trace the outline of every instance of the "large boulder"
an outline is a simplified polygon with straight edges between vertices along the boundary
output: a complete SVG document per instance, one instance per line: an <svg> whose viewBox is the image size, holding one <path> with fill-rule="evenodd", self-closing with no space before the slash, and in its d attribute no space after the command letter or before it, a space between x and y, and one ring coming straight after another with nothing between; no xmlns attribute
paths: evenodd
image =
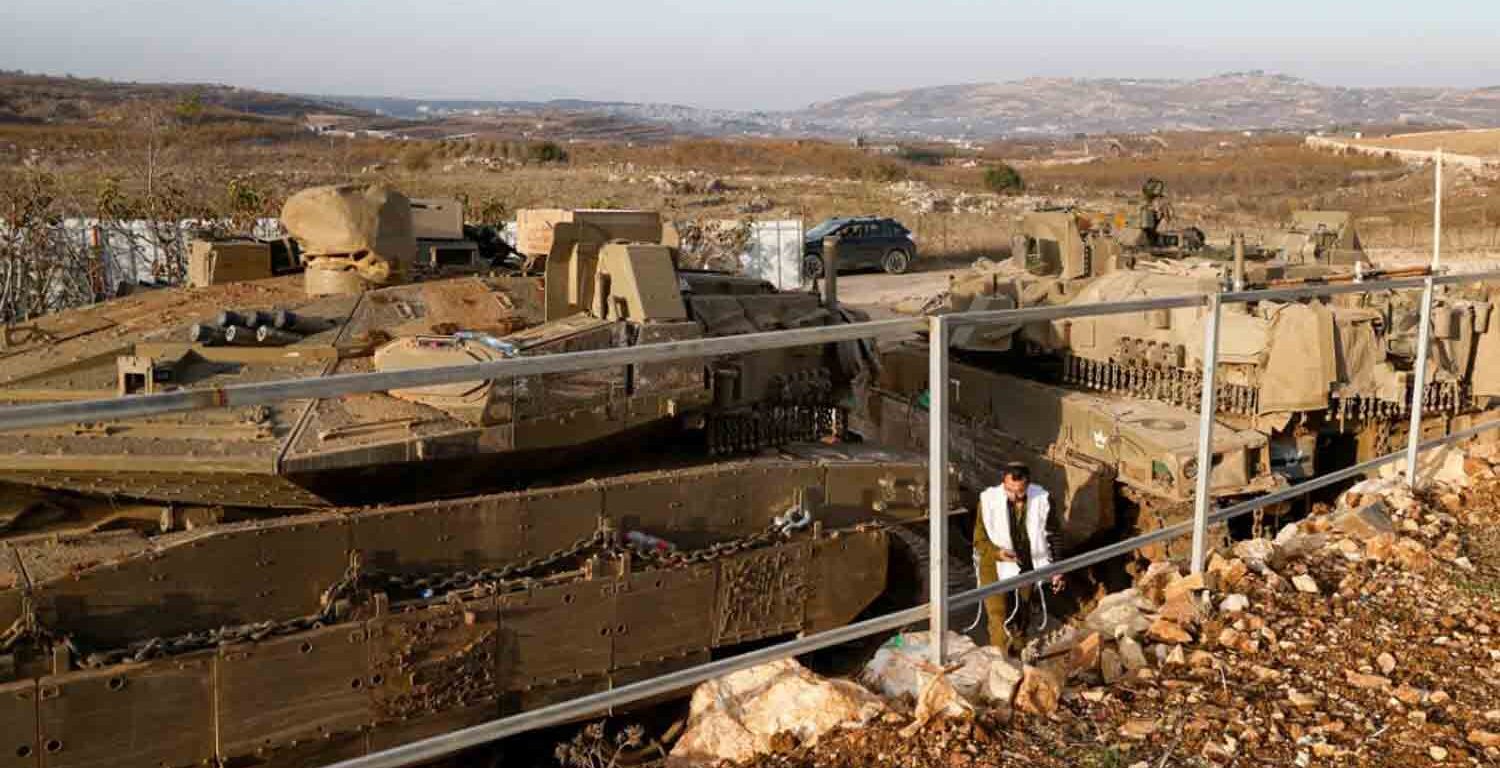
<svg viewBox="0 0 1500 768"><path fill-rule="evenodd" d="M1309 532L1302 523L1292 522L1282 528L1275 539L1276 550L1282 560L1289 560L1307 556L1323 548L1327 542L1327 535Z"/></svg>
<svg viewBox="0 0 1500 768"><path fill-rule="evenodd" d="M1176 565L1168 561L1157 561L1151 563L1144 574L1137 579L1135 587L1139 594L1154 603L1159 603L1163 601L1165 588L1171 583L1181 578L1181 573Z"/></svg>
<svg viewBox="0 0 1500 768"><path fill-rule="evenodd" d="M1251 570L1262 573L1269 569L1273 570L1280 565L1281 556L1275 543L1268 539L1256 539L1241 540L1233 545L1233 554L1245 563Z"/></svg>
<svg viewBox="0 0 1500 768"><path fill-rule="evenodd" d="M1025 666L1023 677L1016 693L1014 705L1016 710L1038 715L1048 715L1056 710L1063 687L1063 682L1054 672L1041 667Z"/></svg>
<svg viewBox="0 0 1500 768"><path fill-rule="evenodd" d="M668 756L668 765L677 768L714 764L722 760L739 762L772 750L773 739L783 733L794 735L801 744L815 744L824 734L847 723L864 724L884 713L885 705L879 697L849 681L825 679L811 672L792 659L785 659L739 672L699 685L692 697L687 728Z"/></svg>
<svg viewBox="0 0 1500 768"><path fill-rule="evenodd" d="M1121 637L1139 637L1151 626L1151 620L1146 616L1155 610L1155 605L1143 597L1133 588L1103 596L1085 619L1084 626L1086 630L1099 633L1112 640Z"/></svg>
<svg viewBox="0 0 1500 768"><path fill-rule="evenodd" d="M1367 495L1362 497L1359 506L1337 512L1332 519L1332 529L1361 541L1373 538L1383 533L1394 533L1395 527L1388 513L1388 506L1380 496Z"/></svg>
<svg viewBox="0 0 1500 768"><path fill-rule="evenodd" d="M1424 486L1435 483L1455 488L1469 488L1473 482L1464 467L1465 454L1463 448L1457 445L1448 445L1423 452L1419 455L1417 473L1420 484ZM1405 462L1393 462L1380 468L1380 479L1390 481L1398 481L1404 476Z"/></svg>

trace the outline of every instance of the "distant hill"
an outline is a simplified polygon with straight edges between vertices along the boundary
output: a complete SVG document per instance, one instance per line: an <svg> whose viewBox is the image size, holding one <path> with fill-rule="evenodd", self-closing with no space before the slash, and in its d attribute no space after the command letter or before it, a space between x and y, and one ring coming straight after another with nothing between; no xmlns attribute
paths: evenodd
<svg viewBox="0 0 1500 768"><path fill-rule="evenodd" d="M1330 126L1412 124L1469 127L1500 126L1500 89L1388 88L1351 88L1319 85L1301 79L1256 71L1224 74L1195 80L1034 78L1014 82L965 84L863 94L812 105L794 114L798 123L844 133L982 137L1023 134L1111 133L1203 129L1312 129Z"/></svg>
<svg viewBox="0 0 1500 768"><path fill-rule="evenodd" d="M294 119L309 113L364 116L366 125L398 130L405 135L434 137L486 130L533 138L655 141L677 135L867 137L901 139L968 139L1162 131L1266 129L1307 130L1336 126L1500 127L1500 86L1477 89L1423 88L1354 88L1327 86L1288 76L1251 71L1191 80L1035 78L1008 82L947 85L888 92L868 92L788 111L747 111L704 109L675 104L594 101L571 99L548 101L456 100L385 97L286 95L213 84L177 85L124 83L0 72L0 121L51 122L85 119L132 99L199 100L204 106L237 116L271 120Z"/></svg>
<svg viewBox="0 0 1500 768"><path fill-rule="evenodd" d="M524 101L453 99L428 99L342 95L326 97L354 107L390 117L411 120L427 120L482 116L504 118L532 115L538 116L591 115L610 119L619 127L655 126L658 131L679 134L717 136L740 134L780 135L797 131L781 125L780 113L709 109L673 104L596 101L577 99L562 99L543 101Z"/></svg>
<svg viewBox="0 0 1500 768"><path fill-rule="evenodd" d="M675 131L711 135L811 135L941 139L1191 130L1260 129L1308 130L1338 125L1414 125L1467 127L1500 126L1500 87L1477 89L1415 88L1352 88L1322 85L1288 76L1251 71L1191 80L1035 78L1011 82L958 84L888 92L868 92L789 111L706 110L681 105L567 100L542 102L465 100L461 101L333 97L345 103L394 116L418 119L477 110L518 114L548 112L586 113L672 126Z"/></svg>
<svg viewBox="0 0 1500 768"><path fill-rule="evenodd" d="M177 104L193 102L221 116L269 119L293 119L309 113L362 114L358 109L317 97L295 96L215 84L173 84L121 82L98 79L44 76L11 71L0 71L0 122L54 123L91 121L131 101Z"/></svg>

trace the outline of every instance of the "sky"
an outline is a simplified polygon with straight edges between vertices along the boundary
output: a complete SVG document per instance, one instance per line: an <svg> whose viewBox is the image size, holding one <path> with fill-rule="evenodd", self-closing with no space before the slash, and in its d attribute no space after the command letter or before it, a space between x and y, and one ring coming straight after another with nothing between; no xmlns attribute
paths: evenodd
<svg viewBox="0 0 1500 768"><path fill-rule="evenodd" d="M664 102L711 108L780 110L864 92L1042 76L1194 78L1229 71L1263 69L1337 86L1500 86L1500 2L1490 0L1264 0L1231 3L1223 0L905 0L390 0L0 0L0 68L145 82L211 82L291 93L522 100L564 98Z"/></svg>

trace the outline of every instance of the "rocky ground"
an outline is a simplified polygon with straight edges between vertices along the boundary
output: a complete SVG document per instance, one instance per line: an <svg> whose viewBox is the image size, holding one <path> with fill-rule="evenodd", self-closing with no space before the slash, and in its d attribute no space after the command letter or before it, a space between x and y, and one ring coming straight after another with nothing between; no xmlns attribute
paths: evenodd
<svg viewBox="0 0 1500 768"><path fill-rule="evenodd" d="M1157 564L1139 578L1134 589L1106 597L1052 656L1034 667L997 664L973 707L957 717L932 717L910 699L887 699L887 711L862 726L833 728L819 738L782 732L760 744L764 752L748 762L757 768L800 766L1126 766L1149 768L1170 765L1500 765L1500 483L1490 461L1500 461L1500 447L1479 445L1464 463L1465 480L1412 497L1394 481L1367 481L1273 538L1246 540L1216 554L1204 577L1187 577L1170 564Z"/></svg>

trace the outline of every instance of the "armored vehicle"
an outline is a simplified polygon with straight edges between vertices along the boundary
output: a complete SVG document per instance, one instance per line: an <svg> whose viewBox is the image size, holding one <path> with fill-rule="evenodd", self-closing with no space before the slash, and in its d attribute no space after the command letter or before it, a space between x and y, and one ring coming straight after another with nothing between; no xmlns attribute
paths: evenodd
<svg viewBox="0 0 1500 768"><path fill-rule="evenodd" d="M829 440L843 433L840 396L859 351L814 348L329 399L10 433L2 465L9 495L27 502L8 515L0 592L0 755L26 766L320 765L689 666L759 641L846 624L878 599L910 603L926 593L905 525L926 516L925 466L909 454ZM397 193L376 188L317 190L326 214L287 216L315 275L146 292L6 330L0 395L11 404L121 395L354 371L390 370L840 322L813 294L777 294L754 280L674 269L671 248L640 234L627 239L594 221L555 221L547 234L546 278L474 276L414 283L410 229ZM700 441L679 452L641 450L654 431L678 443L693 424Z"/></svg>
<svg viewBox="0 0 1500 768"><path fill-rule="evenodd" d="M1127 265L1134 264L1134 257L1125 255L1121 243L1106 230L1096 227L1089 217L1073 209L1047 209L1027 213L1020 217L1017 232L1012 239L1011 248L1012 261L1031 273L1039 276L1054 275L1063 280L1075 280L1097 271L1112 269L1116 264Z"/></svg>
<svg viewBox="0 0 1500 768"><path fill-rule="evenodd" d="M1072 544L1182 519L1189 510L1195 475L1196 411L1200 395L1204 308L1181 308L1018 325L960 327L953 336L953 454L967 485L991 484L1001 461L1019 456L1039 463L1041 480L1067 500L1065 531ZM1435 303L1430 368L1425 382L1413 382L1418 313L1414 296L1351 294L1323 300L1224 305L1221 323L1211 490L1218 499L1249 495L1388 453L1404 443L1412 387L1423 388L1424 432L1428 436L1467 426L1485 400L1500 393L1500 333L1495 333L1489 298L1450 290ZM1010 261L977 269L953 282L938 312L1134 300L1218 291L1230 278L1228 264L1204 260L1142 261L1119 252L1102 233L1079 227L1072 212L1037 213L1026 244ZM919 447L925 442L926 346L908 345L885 353L881 373L866 394L861 427L892 444ZM1248 286L1351 278L1326 265L1239 261L1239 281Z"/></svg>
<svg viewBox="0 0 1500 768"><path fill-rule="evenodd" d="M9 328L0 368L0 402L22 403L219 387L237 383L456 364L571 351L600 349L846 322L850 313L825 309L816 293L779 293L763 282L725 274L677 270L657 216L633 212L619 227L599 216L557 222L545 233L546 277L470 276L408 283L414 251L407 205L388 189L321 190L289 202L285 223L303 244L304 276L146 292ZM834 434L842 427L841 396L862 363L858 346L767 351L717 359L616 366L598 370L435 387L10 433L0 453L0 481L89 494L188 505L270 508L436 497L525 483L533 474L590 455L635 455L600 450L610 440L651 444L651 434L696 441L715 453L726 453Z"/></svg>
<svg viewBox="0 0 1500 768"><path fill-rule="evenodd" d="M1260 233L1254 240L1252 247L1256 255L1267 258L1276 258L1289 263L1309 263L1350 266L1367 261L1352 215L1346 211L1321 211L1304 210L1294 212L1290 223L1278 230Z"/></svg>

